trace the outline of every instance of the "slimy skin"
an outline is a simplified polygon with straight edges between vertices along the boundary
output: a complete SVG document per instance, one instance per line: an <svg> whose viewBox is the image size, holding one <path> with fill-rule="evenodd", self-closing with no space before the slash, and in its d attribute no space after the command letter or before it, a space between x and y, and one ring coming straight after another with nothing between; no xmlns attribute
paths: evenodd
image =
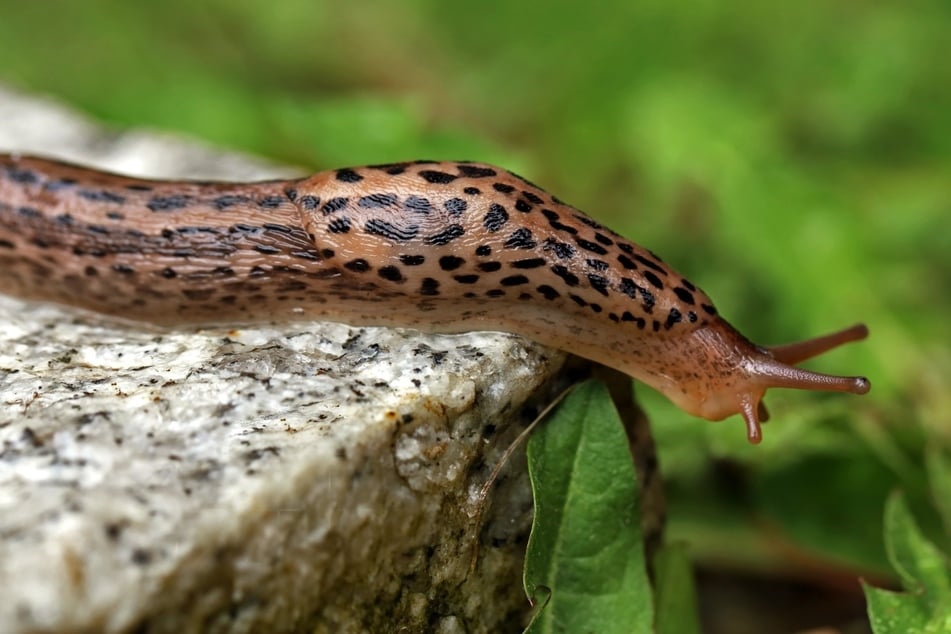
<svg viewBox="0 0 951 634"><path fill-rule="evenodd" d="M512 332L612 367L656 388L687 412L715 421L741 412L751 443L760 441L761 399L769 386L865 393L870 383L863 377L837 377L805 371L792 365L868 333L861 325L822 338L770 349L754 345L723 320L706 294L655 256L518 176L497 167L478 163L424 161L325 171L305 179L243 183L158 181L130 178L37 158L0 154L0 292L27 299L61 303L122 318L164 325L235 324L289 320L328 320L360 325L384 325L447 333L480 330Z"/></svg>

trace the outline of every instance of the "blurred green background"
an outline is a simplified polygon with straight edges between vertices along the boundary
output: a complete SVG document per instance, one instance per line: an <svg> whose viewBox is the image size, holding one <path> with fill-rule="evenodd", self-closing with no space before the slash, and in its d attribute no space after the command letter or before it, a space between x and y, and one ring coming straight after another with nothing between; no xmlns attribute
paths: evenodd
<svg viewBox="0 0 951 634"><path fill-rule="evenodd" d="M856 579L888 580L880 529L884 498L893 487L905 488L925 528L946 548L923 466L924 451L951 445L949 314L951 302L951 3L941 0L769 3L752 0L479 2L258 0L43 2L0 0L0 82L60 98L115 126L143 126L172 130L313 169L420 158L471 159L504 164L663 256L713 296L721 312L750 338L765 344L796 340L865 320L872 339L830 354L809 367L831 372L868 374L875 388L865 398L774 392L767 398L773 417L760 447L748 447L738 418L715 426L692 419L642 387L638 394L653 419L670 500L670 539L687 539L705 574L737 573L798 580L861 599Z"/></svg>

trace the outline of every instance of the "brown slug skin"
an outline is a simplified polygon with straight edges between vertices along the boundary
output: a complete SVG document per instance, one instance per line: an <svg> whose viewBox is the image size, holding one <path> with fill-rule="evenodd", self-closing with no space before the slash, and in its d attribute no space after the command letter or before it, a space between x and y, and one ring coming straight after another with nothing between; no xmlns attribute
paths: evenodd
<svg viewBox="0 0 951 634"><path fill-rule="evenodd" d="M0 292L24 298L67 304L120 317L166 325L324 319L360 325L387 325L442 332L489 330L512 332L615 368L658 389L686 411L713 420L743 413L751 442L759 441L760 400L769 386L865 393L870 385L863 377L834 377L801 370L792 365L840 344L866 336L862 325L826 337L772 349L754 346L719 316L708 296L652 254L518 176L487 164L424 161L325 171L305 179L248 183L168 182L130 178L37 158L0 154Z"/></svg>

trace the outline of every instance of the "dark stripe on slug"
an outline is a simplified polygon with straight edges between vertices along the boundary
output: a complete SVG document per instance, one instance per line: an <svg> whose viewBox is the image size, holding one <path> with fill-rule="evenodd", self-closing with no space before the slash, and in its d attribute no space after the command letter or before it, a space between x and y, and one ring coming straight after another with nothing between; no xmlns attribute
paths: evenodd
<svg viewBox="0 0 951 634"><path fill-rule="evenodd" d="M647 279L649 283L659 289L663 289L664 287L662 282L653 272L649 271L645 271L644 274L645 279Z"/></svg>
<svg viewBox="0 0 951 634"><path fill-rule="evenodd" d="M602 276L593 274L588 274L587 278L593 289L605 296L608 296L608 279Z"/></svg>
<svg viewBox="0 0 951 634"><path fill-rule="evenodd" d="M147 204L147 208L154 212L163 211L171 211L184 208L190 205L192 201L192 197L187 195L172 195L170 196L157 196L152 198Z"/></svg>
<svg viewBox="0 0 951 634"><path fill-rule="evenodd" d="M512 193L516 189L512 186L504 183L497 183L499 182L493 184L493 189L501 193L508 194Z"/></svg>
<svg viewBox="0 0 951 634"><path fill-rule="evenodd" d="M539 205L543 204L543 199L531 191L523 190L521 193L528 201L534 204Z"/></svg>
<svg viewBox="0 0 951 634"><path fill-rule="evenodd" d="M621 263L624 268L630 270L637 270L637 264L633 262L630 258L623 254L619 254L617 258L618 262Z"/></svg>
<svg viewBox="0 0 951 634"><path fill-rule="evenodd" d="M490 207L489 211L485 214L483 224L488 231L495 232L501 229L506 224L509 219L508 213L505 208L497 203L493 203Z"/></svg>
<svg viewBox="0 0 951 634"><path fill-rule="evenodd" d="M358 206L362 208L376 208L394 206L398 203L398 198L396 194L390 193L374 193L363 197L358 200Z"/></svg>
<svg viewBox="0 0 951 634"><path fill-rule="evenodd" d="M479 279L479 275L468 274L466 275L454 275L453 279L459 283L464 284L472 284L476 283Z"/></svg>
<svg viewBox="0 0 951 634"><path fill-rule="evenodd" d="M529 283L529 279L523 275L514 275L505 277L499 280L499 284L503 286L515 286Z"/></svg>
<svg viewBox="0 0 951 634"><path fill-rule="evenodd" d="M577 286L580 282L579 278L570 271L563 265L555 265L551 267L553 273L563 279L568 286Z"/></svg>
<svg viewBox="0 0 951 634"><path fill-rule="evenodd" d="M675 287L673 290L680 300L689 305L693 305L695 302L693 295L687 290L683 288L679 287Z"/></svg>
<svg viewBox="0 0 951 634"><path fill-rule="evenodd" d="M614 241L606 235L596 232L595 237L596 241L604 245L609 246L613 245Z"/></svg>
<svg viewBox="0 0 951 634"><path fill-rule="evenodd" d="M663 266L639 254L634 254L635 259L643 264L648 267L662 274L666 275L667 273Z"/></svg>
<svg viewBox="0 0 951 634"><path fill-rule="evenodd" d="M268 196L263 198L258 201L258 205L263 208L270 209L275 209L279 207L283 204L285 199L280 196Z"/></svg>
<svg viewBox="0 0 951 634"><path fill-rule="evenodd" d="M553 300L560 297L560 293L550 286L548 285L541 285L536 288L536 291L542 294L545 299L549 300Z"/></svg>
<svg viewBox="0 0 951 634"><path fill-rule="evenodd" d="M607 255L607 250L603 247L595 242L591 242L582 238L576 236L575 240L579 247L588 251L596 253L600 255Z"/></svg>
<svg viewBox="0 0 951 634"><path fill-rule="evenodd" d="M78 192L79 196L88 200L99 202L108 202L118 204L122 204L126 202L126 198L122 196L106 190L82 190Z"/></svg>
<svg viewBox="0 0 951 634"><path fill-rule="evenodd" d="M405 200L404 205L406 208L416 213L427 214L434 210L432 203L427 199L415 195L411 195Z"/></svg>
<svg viewBox="0 0 951 634"><path fill-rule="evenodd" d="M590 218L580 213L572 214L577 220L590 227L597 230L603 229L602 225ZM596 239L601 240L596 234ZM610 240L609 242L604 244L611 244Z"/></svg>
<svg viewBox="0 0 951 634"><path fill-rule="evenodd" d="M345 197L338 197L328 200L321 209L321 212L325 215L329 215L338 211L346 207L350 201Z"/></svg>
<svg viewBox="0 0 951 634"><path fill-rule="evenodd" d="M424 239L424 243L428 245L440 246L448 243L465 234L464 228L458 224L453 224L443 231L428 237Z"/></svg>
<svg viewBox="0 0 951 634"><path fill-rule="evenodd" d="M281 252L281 249L268 245L255 245L254 250L259 252L263 254L277 254Z"/></svg>
<svg viewBox="0 0 951 634"><path fill-rule="evenodd" d="M593 269L600 272L606 271L609 267L608 263L597 259L591 258L584 260L588 266Z"/></svg>
<svg viewBox="0 0 951 634"><path fill-rule="evenodd" d="M502 264L497 261L490 261L486 262L478 263L477 268L481 271L489 273L497 271L502 268Z"/></svg>
<svg viewBox="0 0 951 634"><path fill-rule="evenodd" d="M411 225L407 227L398 227L390 223L377 219L369 219L364 226L366 232L373 235L378 235L387 239L395 241L406 241L411 240L418 235L419 229L418 225Z"/></svg>
<svg viewBox="0 0 951 634"><path fill-rule="evenodd" d="M474 187L467 187L463 189L463 192L468 195L473 195L471 196L479 195L482 193L481 192L478 188Z"/></svg>
<svg viewBox="0 0 951 634"><path fill-rule="evenodd" d="M213 206L220 211L232 206L247 203L251 200L249 197L241 195L222 195L212 200Z"/></svg>
<svg viewBox="0 0 951 634"><path fill-rule="evenodd" d="M526 259L522 259L511 262L511 267L518 269L531 269L544 266L547 262L544 258L528 258Z"/></svg>

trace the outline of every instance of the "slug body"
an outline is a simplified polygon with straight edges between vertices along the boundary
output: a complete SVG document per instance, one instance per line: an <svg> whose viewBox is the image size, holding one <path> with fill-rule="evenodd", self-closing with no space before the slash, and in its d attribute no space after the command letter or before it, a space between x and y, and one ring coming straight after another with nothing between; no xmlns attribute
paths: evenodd
<svg viewBox="0 0 951 634"><path fill-rule="evenodd" d="M493 330L512 332L615 368L656 388L688 412L714 421L741 412L751 441L760 440L761 398L769 386L865 393L870 385L863 377L837 377L804 371L792 365L866 333L862 325L822 338L771 349L754 346L720 317L708 296L654 255L514 174L490 165L425 161L326 171L305 179L251 183L164 182L130 178L36 158L0 154L0 292L25 298L67 304L124 318L166 325L324 319L360 325L387 325L442 332Z"/></svg>

